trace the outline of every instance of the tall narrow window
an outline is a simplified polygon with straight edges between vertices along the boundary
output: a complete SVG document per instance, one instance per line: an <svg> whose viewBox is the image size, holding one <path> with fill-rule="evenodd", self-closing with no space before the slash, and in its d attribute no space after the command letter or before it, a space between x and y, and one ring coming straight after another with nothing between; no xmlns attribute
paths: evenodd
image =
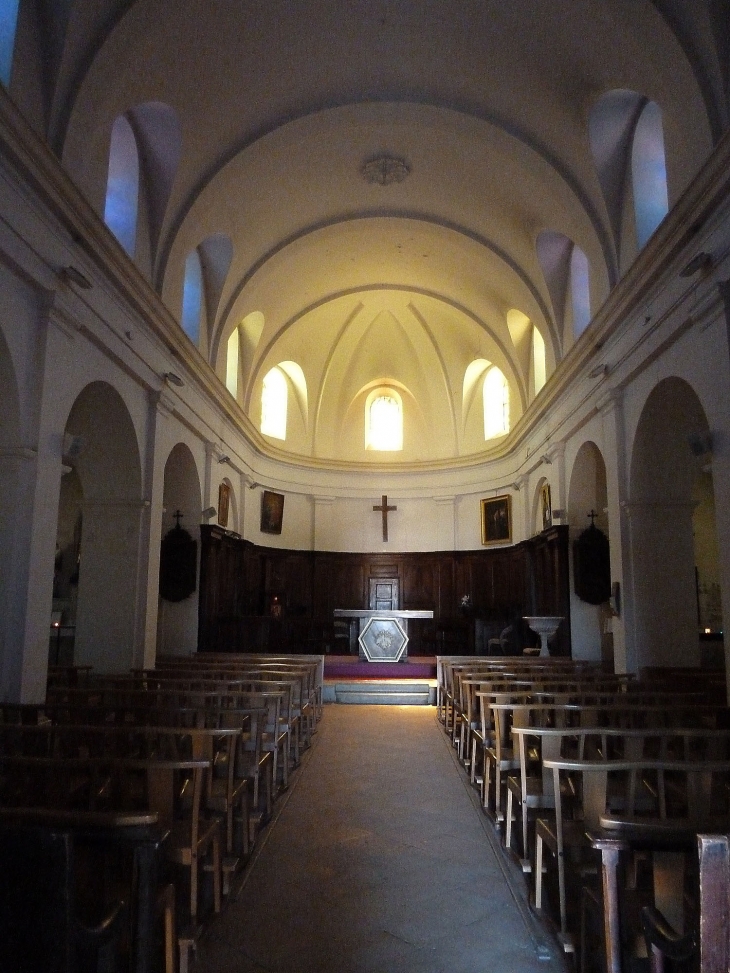
<svg viewBox="0 0 730 973"><path fill-rule="evenodd" d="M485 441L508 433L510 428L509 399L509 386L505 376L498 367L494 366L486 372L483 389L484 431Z"/></svg>
<svg viewBox="0 0 730 973"><path fill-rule="evenodd" d="M533 347L533 364L534 394L537 395L545 385L546 379L546 355L544 338L538 328L533 326L533 339L532 343Z"/></svg>
<svg viewBox="0 0 730 973"><path fill-rule="evenodd" d="M273 367L264 378L262 390L261 421L261 433L282 440L286 439L288 388L285 375L278 367Z"/></svg>
<svg viewBox="0 0 730 973"><path fill-rule="evenodd" d="M186 261L182 305L181 324L183 329L193 343L198 346L200 338L200 327L203 291L202 271L200 259L197 248L189 253Z"/></svg>
<svg viewBox="0 0 730 973"><path fill-rule="evenodd" d="M0 0L0 81L9 88L13 60L19 0Z"/></svg>
<svg viewBox="0 0 730 973"><path fill-rule="evenodd" d="M227 347L226 378L226 387L233 397L237 399L238 389L239 361L239 329L236 327L231 334L228 340Z"/></svg>
<svg viewBox="0 0 730 973"><path fill-rule="evenodd" d="M637 240L638 247L643 247L668 212L668 198L666 168L661 110L656 103L650 101L645 106L638 120L634 135L631 158Z"/></svg>
<svg viewBox="0 0 730 973"><path fill-rule="evenodd" d="M106 197L104 213L104 221L125 250L130 256L134 256L136 240L139 184L139 159L138 150L134 134L128 120L123 116L118 116L113 125L111 139Z"/></svg>
<svg viewBox="0 0 730 973"><path fill-rule="evenodd" d="M583 332L591 321L590 296L589 265L585 253L577 245L573 245L570 263L571 295L573 322L573 333L576 338Z"/></svg>
<svg viewBox="0 0 730 973"><path fill-rule="evenodd" d="M395 391L388 389L379 389L371 393L366 400L365 421L365 449L384 451L398 451L403 449L403 421L402 402L399 395Z"/></svg>

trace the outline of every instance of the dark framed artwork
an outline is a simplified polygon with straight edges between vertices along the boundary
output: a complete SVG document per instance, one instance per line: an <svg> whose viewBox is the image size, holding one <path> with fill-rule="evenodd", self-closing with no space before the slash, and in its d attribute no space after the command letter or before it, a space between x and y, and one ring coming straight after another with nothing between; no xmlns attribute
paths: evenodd
<svg viewBox="0 0 730 973"><path fill-rule="evenodd" d="M482 544L486 545L510 543L512 538L511 507L511 495L502 495L496 497L481 500L481 522Z"/></svg>
<svg viewBox="0 0 730 973"><path fill-rule="evenodd" d="M219 485L218 510L218 524L226 529L228 525L230 499L230 485L224 482Z"/></svg>
<svg viewBox="0 0 730 973"><path fill-rule="evenodd" d="M262 533L281 534L282 530L284 501L284 495L265 490L262 492L261 505L261 512L260 529Z"/></svg>
<svg viewBox="0 0 730 973"><path fill-rule="evenodd" d="M541 506L542 528L544 531L552 526L552 513L551 490L549 483L545 483L541 488Z"/></svg>

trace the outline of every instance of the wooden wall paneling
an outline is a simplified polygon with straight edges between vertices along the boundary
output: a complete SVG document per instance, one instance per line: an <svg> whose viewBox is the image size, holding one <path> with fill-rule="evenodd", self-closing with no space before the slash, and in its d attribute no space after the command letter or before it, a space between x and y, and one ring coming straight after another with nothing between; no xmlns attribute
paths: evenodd
<svg viewBox="0 0 730 973"><path fill-rule="evenodd" d="M569 615L568 549L567 528L557 527L512 547L460 552L373 554L334 552L302 552L259 547L213 525L201 527L201 554L199 639L201 648L242 649L242 642L258 651L297 643L334 640L333 610L340 607L366 608L370 578L387 577L399 578L402 608L432 608L435 619L412 627L412 652L466 652L473 645L476 619L482 627L499 626L505 618L537 613ZM282 621L267 618L273 594L280 596L284 610ZM570 652L569 625L564 623L555 642L560 652ZM465 593L471 597L471 611L463 612L460 600Z"/></svg>

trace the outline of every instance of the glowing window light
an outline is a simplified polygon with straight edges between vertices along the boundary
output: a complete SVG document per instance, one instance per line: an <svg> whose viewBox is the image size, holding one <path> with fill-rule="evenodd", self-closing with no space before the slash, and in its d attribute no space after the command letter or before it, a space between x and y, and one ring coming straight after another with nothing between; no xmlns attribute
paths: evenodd
<svg viewBox="0 0 730 973"><path fill-rule="evenodd" d="M237 399L238 387L239 357L239 331L236 327L228 339L227 348L226 375L226 386L231 395Z"/></svg>
<svg viewBox="0 0 730 973"><path fill-rule="evenodd" d="M278 367L274 367L268 372L263 381L261 404L261 433L282 440L286 440L288 389L286 378L283 373Z"/></svg>
<svg viewBox="0 0 730 973"><path fill-rule="evenodd" d="M385 451L397 451L403 449L403 427L402 404L395 394L379 392L366 403L366 430L365 441L366 449Z"/></svg>
<svg viewBox="0 0 730 973"><path fill-rule="evenodd" d="M537 395L545 385L546 381L546 357L545 342L541 333L537 327L533 327L533 363L534 385L534 394Z"/></svg>
<svg viewBox="0 0 730 973"><path fill-rule="evenodd" d="M199 345L203 289L202 269L199 255L197 250L192 250L186 259L183 291L181 324L183 329L195 346Z"/></svg>
<svg viewBox="0 0 730 973"><path fill-rule="evenodd" d="M104 221L129 256L134 256L136 240L139 184L139 158L135 136L126 117L119 115L113 124L110 147L107 187L104 214Z"/></svg>
<svg viewBox="0 0 730 973"><path fill-rule="evenodd" d="M572 251L570 269L572 310L573 314L573 331L576 338L583 332L591 320L589 266L587 258L581 247L574 246Z"/></svg>
<svg viewBox="0 0 730 973"><path fill-rule="evenodd" d="M484 433L485 441L508 433L510 427L509 386L506 378L498 367L494 366L486 372L483 389Z"/></svg>
<svg viewBox="0 0 730 973"><path fill-rule="evenodd" d="M666 168L661 110L655 102L649 102L643 110L636 126L632 148L632 172L637 242L639 247L643 247L668 212L668 196Z"/></svg>
<svg viewBox="0 0 730 973"><path fill-rule="evenodd" d="M19 0L1 0L0 5L0 80L8 88L10 83L16 32Z"/></svg>

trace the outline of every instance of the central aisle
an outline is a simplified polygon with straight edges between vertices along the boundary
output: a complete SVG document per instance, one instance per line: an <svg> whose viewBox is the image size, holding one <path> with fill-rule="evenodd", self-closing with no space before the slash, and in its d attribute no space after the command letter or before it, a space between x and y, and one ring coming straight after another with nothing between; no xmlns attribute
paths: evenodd
<svg viewBox="0 0 730 973"><path fill-rule="evenodd" d="M493 851L489 828L431 707L328 705L302 769L296 775L282 809L247 872L245 884L201 945L194 973L468 973L563 973L562 959L527 909L518 875L512 893L500 857Z"/></svg>

